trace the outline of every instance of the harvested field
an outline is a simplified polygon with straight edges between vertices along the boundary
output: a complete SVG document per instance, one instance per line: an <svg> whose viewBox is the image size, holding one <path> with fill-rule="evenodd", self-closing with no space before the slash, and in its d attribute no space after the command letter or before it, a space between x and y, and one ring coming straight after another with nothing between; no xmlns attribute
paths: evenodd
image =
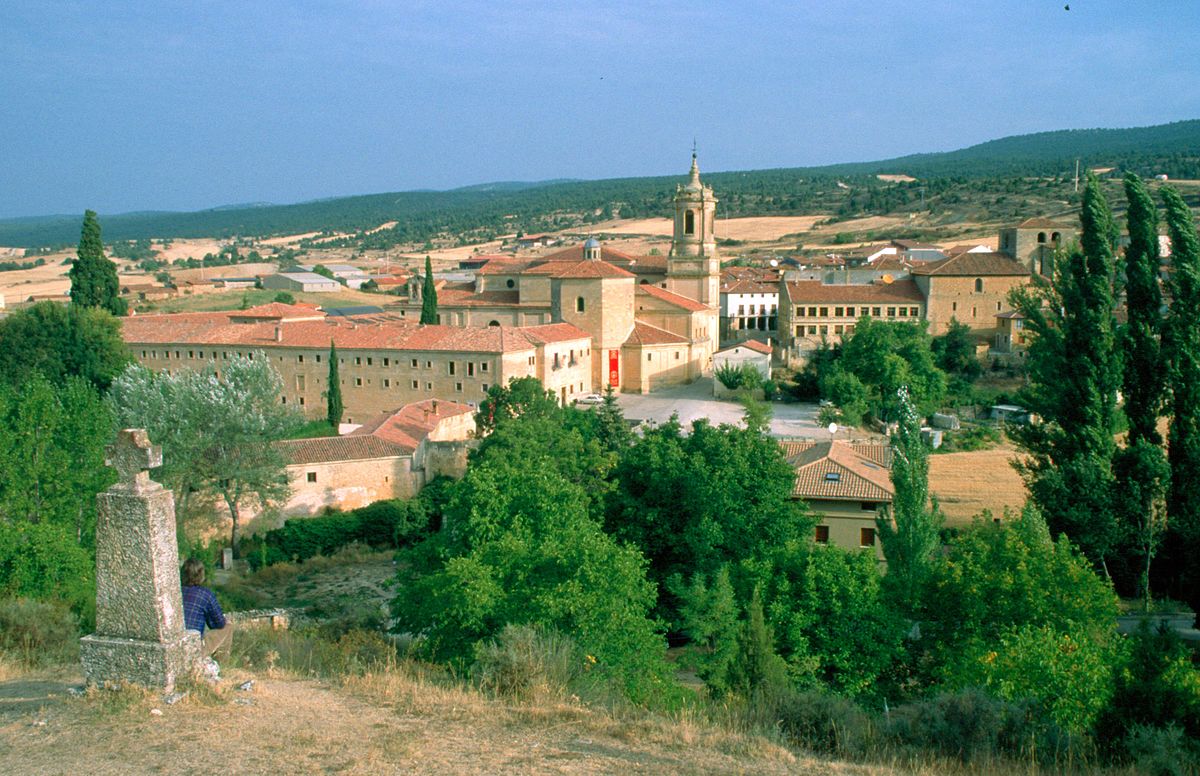
<svg viewBox="0 0 1200 776"><path fill-rule="evenodd" d="M752 242L767 242L779 240L786 235L808 231L814 224L828 216L814 215L806 216L751 217L726 219L718 217L715 228L718 239L734 239ZM673 232L673 220L668 218L650 218L634 220L617 220L598 224L593 228L597 233L617 234L671 236Z"/></svg>
<svg viewBox="0 0 1200 776"><path fill-rule="evenodd" d="M999 516L1006 506L1018 510L1025 502L1028 493L1019 475L1010 463L1019 454L1012 447L1005 446L987 450L931 455L929 476L930 490L938 499L949 525L969 524L972 518L985 509Z"/></svg>

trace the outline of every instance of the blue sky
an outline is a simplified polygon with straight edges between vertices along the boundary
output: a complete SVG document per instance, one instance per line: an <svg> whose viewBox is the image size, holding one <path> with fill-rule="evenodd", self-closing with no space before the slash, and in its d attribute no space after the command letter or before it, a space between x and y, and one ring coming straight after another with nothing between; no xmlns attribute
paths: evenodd
<svg viewBox="0 0 1200 776"><path fill-rule="evenodd" d="M1200 117L1200 2L1178 2L1046 2L698 2L424 2L261 0L250 2L33 2L2 0L0 18L0 217L95 210L192 209L252 201L289 202L331 196L420 188L446 188L487 181L609 177L684 173L694 135L705 170L764 168L868 160L922 151L948 150L1007 135L1063 128L1139 126Z"/></svg>

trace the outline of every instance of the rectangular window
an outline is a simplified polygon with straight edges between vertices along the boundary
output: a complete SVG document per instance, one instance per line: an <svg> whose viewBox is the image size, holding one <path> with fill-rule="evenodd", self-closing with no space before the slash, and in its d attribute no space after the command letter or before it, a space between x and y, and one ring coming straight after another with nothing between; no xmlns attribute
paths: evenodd
<svg viewBox="0 0 1200 776"><path fill-rule="evenodd" d="M188 357L189 359L193 359L195 358L194 353L194 351L189 350L188 353Z"/></svg>
<svg viewBox="0 0 1200 776"><path fill-rule="evenodd" d="M428 360L425 363L425 368L430 369L432 368L432 361Z"/></svg>
<svg viewBox="0 0 1200 776"><path fill-rule="evenodd" d="M957 311L957 302L952 302L952 312Z"/></svg>
<svg viewBox="0 0 1200 776"><path fill-rule="evenodd" d="M678 350L675 353L675 360L680 360L681 358L681 354Z"/></svg>
<svg viewBox="0 0 1200 776"><path fill-rule="evenodd" d="M305 404L305 398L300 396L299 401L300 406L304 406Z"/></svg>
<svg viewBox="0 0 1200 776"><path fill-rule="evenodd" d="M315 359L316 363L321 363L322 358L320 354L316 354Z"/></svg>
<svg viewBox="0 0 1200 776"><path fill-rule="evenodd" d="M483 383L481 387L482 387L482 389L483 393L487 393L489 389L489 385L487 383Z"/></svg>
<svg viewBox="0 0 1200 776"><path fill-rule="evenodd" d="M475 372L475 362L467 362L467 376L474 376Z"/></svg>
<svg viewBox="0 0 1200 776"><path fill-rule="evenodd" d="M876 511L878 507L877 503L873 502L861 502L860 506L862 510L872 512Z"/></svg>
<svg viewBox="0 0 1200 776"><path fill-rule="evenodd" d="M808 307L808 317L816 317L818 309L817 307Z"/></svg>
<svg viewBox="0 0 1200 776"><path fill-rule="evenodd" d="M456 382L455 384L455 388L456 392L463 392L463 383L461 382Z"/></svg>
<svg viewBox="0 0 1200 776"><path fill-rule="evenodd" d="M390 388L391 386L390 379L386 378L383 381L383 387L386 388Z"/></svg>
<svg viewBox="0 0 1200 776"><path fill-rule="evenodd" d="M796 306L795 311L796 317L804 317L805 313L805 308L801 306ZM741 309L739 305L739 316L741 313Z"/></svg>
<svg viewBox="0 0 1200 776"><path fill-rule="evenodd" d="M448 364L448 374L453 377L456 373L456 363L451 360Z"/></svg>
<svg viewBox="0 0 1200 776"><path fill-rule="evenodd" d="M486 362L480 362L480 371L486 374L489 370L489 364Z"/></svg>
<svg viewBox="0 0 1200 776"><path fill-rule="evenodd" d="M355 386L360 387L361 387L363 383L362 378L355 378Z"/></svg>
<svg viewBox="0 0 1200 776"><path fill-rule="evenodd" d="M648 362L652 361L652 354L647 353L647 360Z"/></svg>
<svg viewBox="0 0 1200 776"><path fill-rule="evenodd" d="M835 307L835 317L845 317L845 307Z"/></svg>
<svg viewBox="0 0 1200 776"><path fill-rule="evenodd" d="M876 318L881 317L881 309L883 308L877 307L873 307L872 310L871 315Z"/></svg>
<svg viewBox="0 0 1200 776"><path fill-rule="evenodd" d="M844 328L846 328L842 325L837 325L836 324L834 333L837 334L843 334L844 332Z"/></svg>
<svg viewBox="0 0 1200 776"><path fill-rule="evenodd" d="M390 359L388 358L384 358L382 364L385 368L386 367L390 366Z"/></svg>
<svg viewBox="0 0 1200 776"><path fill-rule="evenodd" d="M414 358L412 359L411 360L411 368L418 368L418 359Z"/></svg>
<svg viewBox="0 0 1200 776"><path fill-rule="evenodd" d="M875 528L860 528L860 547L874 547L875 543Z"/></svg>
<svg viewBox="0 0 1200 776"><path fill-rule="evenodd" d="M904 307L900 307L898 311L899 317L907 317L908 308Z"/></svg>
<svg viewBox="0 0 1200 776"><path fill-rule="evenodd" d="M317 483L317 473L311 471L306 473L306 478L307 482L312 483Z"/></svg>
<svg viewBox="0 0 1200 776"><path fill-rule="evenodd" d="M817 544L828 544L829 540L829 527L827 526L819 525L815 527L815 534L814 539Z"/></svg>
<svg viewBox="0 0 1200 776"><path fill-rule="evenodd" d="M896 317L896 307L887 307L887 317L891 318Z"/></svg>
<svg viewBox="0 0 1200 776"><path fill-rule="evenodd" d="M799 324L795 326L795 336L798 337L802 336L804 333L804 326Z"/></svg>
<svg viewBox="0 0 1200 776"><path fill-rule="evenodd" d="M824 307L820 307L819 310L820 317L828 317L828 309L830 308Z"/></svg>
<svg viewBox="0 0 1200 776"><path fill-rule="evenodd" d="M811 326L808 326L808 334L811 335L816 335L817 333L817 326L813 325L809 325Z"/></svg>
<svg viewBox="0 0 1200 776"><path fill-rule="evenodd" d="M361 365L362 363L362 358L360 357L355 357L354 362L355 365Z"/></svg>
<svg viewBox="0 0 1200 776"><path fill-rule="evenodd" d="M411 388L416 391L419 387L419 382L416 380L412 380L411 383Z"/></svg>
<svg viewBox="0 0 1200 776"><path fill-rule="evenodd" d="M302 354L297 356L297 362L300 363L304 363L304 357Z"/></svg>
<svg viewBox="0 0 1200 776"><path fill-rule="evenodd" d="M431 382L427 382L426 385L426 390L428 391L432 391L433 389L433 385Z"/></svg>

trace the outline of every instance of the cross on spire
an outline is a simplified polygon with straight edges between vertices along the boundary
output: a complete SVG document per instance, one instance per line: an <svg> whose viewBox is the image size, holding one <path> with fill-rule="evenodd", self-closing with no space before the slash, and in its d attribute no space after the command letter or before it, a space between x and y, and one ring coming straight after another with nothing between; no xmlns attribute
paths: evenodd
<svg viewBox="0 0 1200 776"><path fill-rule="evenodd" d="M148 470L162 465L161 447L151 445L147 433L144 429L123 429L118 434L114 443L107 446L105 464L118 470L119 484L128 488L141 489L149 484Z"/></svg>

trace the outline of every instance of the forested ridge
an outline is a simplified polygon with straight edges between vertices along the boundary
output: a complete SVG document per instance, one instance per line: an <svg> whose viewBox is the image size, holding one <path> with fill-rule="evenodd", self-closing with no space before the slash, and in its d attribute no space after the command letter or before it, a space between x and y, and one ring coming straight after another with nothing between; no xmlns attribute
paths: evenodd
<svg viewBox="0 0 1200 776"><path fill-rule="evenodd" d="M814 167L706 173L704 179L718 191L723 217L825 213L838 217L924 210L943 222L1009 217L1033 200L1042 208L1066 198L1077 158L1083 167L1112 167L1114 176L1129 170L1143 176L1165 174L1173 178L1200 179L1200 119L1142 128L1067 130L1008 137L950 152L919 154L887 160ZM161 237L257 237L308 232L349 233L338 243L371 249L408 245L451 235L460 240L485 240L510 232L570 228L617 216L631 218L664 215L664 200L681 179L682 175L582 181L508 182L479 184L448 191L408 191L335 198L285 205L228 206L193 212L144 212L104 216L106 238L119 241ZM70 245L78 236L77 214L0 220L0 245L35 247ZM880 181L878 174L904 174L921 179L915 182ZM396 226L369 234L365 233L393 220Z"/></svg>

